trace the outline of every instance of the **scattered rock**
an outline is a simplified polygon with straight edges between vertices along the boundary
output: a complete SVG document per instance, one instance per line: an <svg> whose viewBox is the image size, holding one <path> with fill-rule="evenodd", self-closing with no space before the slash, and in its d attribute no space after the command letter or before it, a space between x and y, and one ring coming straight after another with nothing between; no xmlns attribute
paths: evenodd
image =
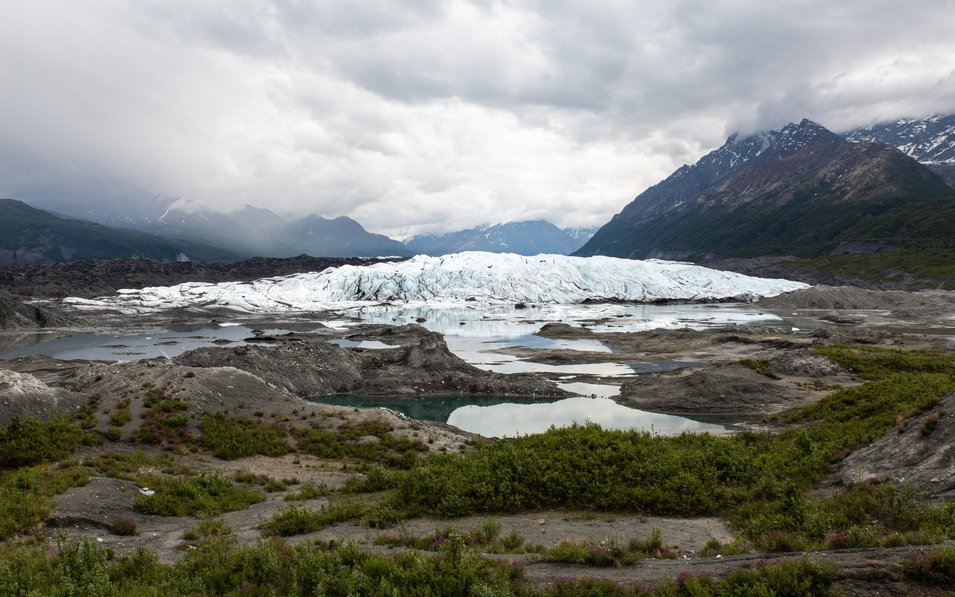
<svg viewBox="0 0 955 597"><path fill-rule="evenodd" d="M811 354L805 351L787 351L769 360L770 367L774 373L791 376L819 378L847 374L839 365L824 357Z"/></svg>

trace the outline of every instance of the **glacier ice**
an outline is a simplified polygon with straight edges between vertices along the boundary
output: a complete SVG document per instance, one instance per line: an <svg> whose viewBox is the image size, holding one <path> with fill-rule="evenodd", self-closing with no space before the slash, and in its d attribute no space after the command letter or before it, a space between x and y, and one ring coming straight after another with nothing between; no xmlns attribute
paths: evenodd
<svg viewBox="0 0 955 597"><path fill-rule="evenodd" d="M319 272L261 279L249 282L197 283L119 291L115 296L92 300L65 299L77 308L117 307L137 311L190 307L222 307L248 312L279 312L316 310L383 302L438 305L530 303L535 304L574 304L586 301L625 301L630 302L731 300L749 301L807 287L802 283L779 279L765 279L711 269L687 263L656 260L631 260L599 256L577 257L558 255L525 256L476 252L465 252L436 257L418 256L406 261L357 266L347 265Z"/></svg>

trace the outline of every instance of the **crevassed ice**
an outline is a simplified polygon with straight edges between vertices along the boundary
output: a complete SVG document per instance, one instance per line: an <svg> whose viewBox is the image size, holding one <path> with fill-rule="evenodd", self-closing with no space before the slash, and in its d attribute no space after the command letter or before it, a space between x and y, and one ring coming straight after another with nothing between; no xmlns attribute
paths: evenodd
<svg viewBox="0 0 955 597"><path fill-rule="evenodd" d="M341 267L318 272L232 283L187 283L174 286L119 291L116 296L92 301L66 299L78 307L116 306L142 310L197 306L217 306L252 312L274 312L312 310L354 304L383 302L422 303L451 305L472 302L487 304L502 303L572 304L588 300L611 300L645 302L664 300L733 300L749 301L807 287L802 283L779 279L765 279L711 269L687 263L655 260L640 261L598 256L585 258L556 255L525 256L476 252L465 252L438 257L418 256L403 262Z"/></svg>

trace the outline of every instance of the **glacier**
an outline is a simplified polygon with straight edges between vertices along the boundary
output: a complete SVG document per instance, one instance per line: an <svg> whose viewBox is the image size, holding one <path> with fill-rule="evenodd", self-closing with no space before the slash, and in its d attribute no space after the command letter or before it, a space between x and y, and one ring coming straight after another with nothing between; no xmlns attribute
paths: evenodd
<svg viewBox="0 0 955 597"><path fill-rule="evenodd" d="M631 260L600 256L578 257L545 254L533 256L477 252L465 252L436 257L420 255L405 261L356 266L348 265L317 272L262 279L249 282L185 283L174 286L119 290L115 296L92 299L69 298L63 301L79 309L109 307L141 312L173 308L218 307L247 312L271 312L310 311L381 302L454 306L465 304L575 304L594 301L652 302L667 301L750 301L808 287L806 284L782 279L767 279L711 269L689 263L657 260Z"/></svg>

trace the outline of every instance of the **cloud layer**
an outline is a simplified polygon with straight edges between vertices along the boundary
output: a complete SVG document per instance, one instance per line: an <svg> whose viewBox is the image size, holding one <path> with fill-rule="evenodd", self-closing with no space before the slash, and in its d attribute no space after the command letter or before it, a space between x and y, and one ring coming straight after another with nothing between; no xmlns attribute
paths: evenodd
<svg viewBox="0 0 955 597"><path fill-rule="evenodd" d="M661 3L529 1L287 1L33 0L6 6L0 34L0 196L97 202L111 197L163 195L190 207L225 210L248 203L290 214L350 215L374 230L392 234L442 231L508 220L546 218L560 225L601 225L640 191L719 144L729 132L773 127L808 116L837 131L890 118L955 110L955 1L904 4L893 0L867 2L711 0Z"/></svg>

